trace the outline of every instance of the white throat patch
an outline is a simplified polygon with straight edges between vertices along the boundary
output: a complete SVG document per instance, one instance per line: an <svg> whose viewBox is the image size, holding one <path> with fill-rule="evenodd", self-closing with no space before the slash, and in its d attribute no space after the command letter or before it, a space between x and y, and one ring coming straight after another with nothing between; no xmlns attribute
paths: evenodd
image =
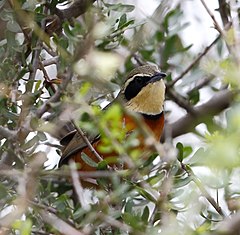
<svg viewBox="0 0 240 235"><path fill-rule="evenodd" d="M144 87L142 89L136 96L127 102L127 106L125 107L131 111L143 113L143 114L154 115L160 114L163 110L163 106L165 95L165 85L162 79L159 81L152 83L150 83Z"/></svg>

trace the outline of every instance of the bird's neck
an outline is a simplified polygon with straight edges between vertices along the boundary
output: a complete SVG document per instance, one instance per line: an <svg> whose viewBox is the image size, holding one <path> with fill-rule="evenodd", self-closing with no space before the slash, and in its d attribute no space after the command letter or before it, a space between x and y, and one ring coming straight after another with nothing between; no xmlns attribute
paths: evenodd
<svg viewBox="0 0 240 235"><path fill-rule="evenodd" d="M164 112L162 111L161 113L154 115L144 114L140 114L143 116L145 124L150 128L154 136L157 141L160 141L161 136L163 131L164 125Z"/></svg>
<svg viewBox="0 0 240 235"><path fill-rule="evenodd" d="M131 111L139 113L143 113L152 116L162 113L165 95L165 85L163 81L161 79L161 81L150 84L147 86L143 87L141 91L134 97L132 99L128 100L126 104L126 108Z"/></svg>
<svg viewBox="0 0 240 235"><path fill-rule="evenodd" d="M146 119L153 120L157 120L161 118L162 115L163 117L163 110L161 113L153 115L149 114L139 113Z"/></svg>

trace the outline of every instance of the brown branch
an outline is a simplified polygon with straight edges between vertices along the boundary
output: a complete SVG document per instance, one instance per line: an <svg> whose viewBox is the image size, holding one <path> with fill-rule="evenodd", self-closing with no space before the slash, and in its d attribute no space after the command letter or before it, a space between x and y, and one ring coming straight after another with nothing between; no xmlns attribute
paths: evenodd
<svg viewBox="0 0 240 235"><path fill-rule="evenodd" d="M181 162L182 169L187 173L190 178L191 176L194 183L195 183L201 192L202 194L207 200L222 217L226 217L225 213L223 211L216 200L210 195L202 183L199 179L193 172L190 168L188 168Z"/></svg>
<svg viewBox="0 0 240 235"><path fill-rule="evenodd" d="M207 200L222 217L226 217L226 216L222 209L215 200L207 191L200 180L194 175L193 176L193 180L194 182L200 190L203 195Z"/></svg>
<svg viewBox="0 0 240 235"><path fill-rule="evenodd" d="M226 0L218 0L219 8L220 9L218 9L223 23L224 27L227 27L231 22L231 13L229 3L226 2Z"/></svg>
<svg viewBox="0 0 240 235"><path fill-rule="evenodd" d="M124 171L112 171L107 170L103 171L88 171L90 172L84 171L77 171L78 177L81 178L107 178L117 176L121 176L125 175L126 172ZM41 176L42 179L53 179L57 178L66 179L71 177L71 173L70 171L59 169L61 170L55 171L57 170L49 171L42 171ZM0 171L0 175L7 175L8 173L8 171L3 171L5 172Z"/></svg>
<svg viewBox="0 0 240 235"><path fill-rule="evenodd" d="M90 206L86 201L84 197L84 192L80 179L79 180L77 169L75 164L72 160L70 163L71 178L72 177L73 186L77 195L78 199L79 202L82 208L87 211L90 209Z"/></svg>
<svg viewBox="0 0 240 235"><path fill-rule="evenodd" d="M133 228L130 226L118 220L114 219L114 218L107 215L105 215L101 214L101 217L102 221L112 226L121 230L122 231L124 231L129 234L130 232L130 235L133 231ZM143 233L139 231L138 230L136 234L142 235L146 233Z"/></svg>
<svg viewBox="0 0 240 235"><path fill-rule="evenodd" d="M205 48L203 52L199 54L197 58L184 70L180 75L168 84L167 85L168 87L172 87L177 82L180 80L201 60L203 56L205 56L208 52L217 42L221 37L221 35L218 35L218 36L210 45Z"/></svg>
<svg viewBox="0 0 240 235"><path fill-rule="evenodd" d="M177 92L170 88L167 89L167 94L172 101L173 101L181 107L185 109L187 112L193 115L195 115L194 110L191 104L185 99L177 93Z"/></svg>
<svg viewBox="0 0 240 235"><path fill-rule="evenodd" d="M94 148L91 143L87 137L78 125L76 125L76 124L73 120L72 122L75 127L77 131L80 135L81 137L87 145L92 153L94 154L96 158L100 161L104 160L103 159Z"/></svg>
<svg viewBox="0 0 240 235"><path fill-rule="evenodd" d="M15 137L17 132L12 130L9 130L8 128L1 126L0 127L0 139L6 138L7 139L11 139Z"/></svg>
<svg viewBox="0 0 240 235"><path fill-rule="evenodd" d="M48 111L51 106L51 102L52 103L59 101L67 86L70 81L71 81L72 73L73 72L69 71L66 74L64 80L63 78L63 82L59 88L54 95L43 104L35 113L36 117L41 118L44 113Z"/></svg>
<svg viewBox="0 0 240 235"><path fill-rule="evenodd" d="M52 226L62 234L69 235L85 235L85 233L84 233L79 230L78 230L70 225L66 222L61 219L54 214L41 209L38 211L41 216L43 220L44 221Z"/></svg>
<svg viewBox="0 0 240 235"><path fill-rule="evenodd" d="M188 133L188 132L193 130L195 126L199 124L206 118L212 117L227 108L228 108L232 101L234 96L234 92L227 90L222 90L215 95L207 102L194 108L194 116L189 113L184 116L175 122L170 124L166 124L165 129L164 138L166 137L166 133L171 133L172 138Z"/></svg>
<svg viewBox="0 0 240 235"><path fill-rule="evenodd" d="M235 235L239 235L240 227L240 212L235 213L237 214L233 214L230 218L230 216L228 217L220 223L219 222L218 229L213 233L210 234L214 235L229 235L227 234Z"/></svg>
<svg viewBox="0 0 240 235"><path fill-rule="evenodd" d="M212 18L214 25L216 29L221 35L225 37L225 33L220 26L216 19L214 15L208 7L204 0L200 0L202 4L211 18Z"/></svg>
<svg viewBox="0 0 240 235"><path fill-rule="evenodd" d="M204 0L200 0L205 8L207 12L212 19L215 26L215 27L220 34L224 39L226 43L226 45L229 51L233 57L233 58L238 66L239 66L240 62L239 56L237 52L238 52L238 50L236 46L236 36L233 29L233 35L231 40L229 40L229 38L226 33L226 32L230 27L232 24L232 22L230 22L226 25L223 25L226 27L223 29L221 28L213 14L208 7Z"/></svg>
<svg viewBox="0 0 240 235"><path fill-rule="evenodd" d="M215 76L211 75L209 76L204 78L199 81L193 88L188 91L187 92L188 95L195 91L196 91L206 86L211 82L214 77Z"/></svg>
<svg viewBox="0 0 240 235"><path fill-rule="evenodd" d="M59 60L59 56L55 56L46 60L44 60L42 61L42 65L45 67L52 65L57 64Z"/></svg>

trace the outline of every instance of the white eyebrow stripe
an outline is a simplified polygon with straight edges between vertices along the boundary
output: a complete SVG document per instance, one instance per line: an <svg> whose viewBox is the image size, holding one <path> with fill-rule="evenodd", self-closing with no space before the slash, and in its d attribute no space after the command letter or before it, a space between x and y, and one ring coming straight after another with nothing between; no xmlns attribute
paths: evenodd
<svg viewBox="0 0 240 235"><path fill-rule="evenodd" d="M125 92L126 88L129 84L130 82L134 80L135 77L150 77L153 75L147 74L136 74L130 78L125 82L123 92Z"/></svg>

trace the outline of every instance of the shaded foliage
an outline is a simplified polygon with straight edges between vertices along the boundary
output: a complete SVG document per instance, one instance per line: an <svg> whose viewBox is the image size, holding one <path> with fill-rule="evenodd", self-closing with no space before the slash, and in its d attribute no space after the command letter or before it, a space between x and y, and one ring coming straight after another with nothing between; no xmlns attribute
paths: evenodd
<svg viewBox="0 0 240 235"><path fill-rule="evenodd" d="M193 41L186 45L183 35L185 28L189 26L189 22L183 23L187 13L184 7L185 1L181 1L173 7L170 1L161 1L152 17L140 19L132 14L137 10L134 5L117 2L76 0L72 3L64 0L36 1L11 1L1 0L0 5L0 109L0 170L0 228L1 234L145 234L236 234L239 230L239 210L239 127L240 120L238 91L239 87L239 46L238 17L232 18L239 10L239 3L220 2L218 11L212 14L205 2L201 1L212 18L208 21L215 26L217 37L197 54L192 49ZM124 110L121 104L113 106L104 112L100 111L104 103L112 102L123 82L126 74L133 68L146 62L155 63L168 75L165 82L167 87L166 107L167 121L163 143L151 143L157 151L144 153L132 148L137 145L135 132L127 137L120 122ZM102 151L109 153L113 151L117 153L106 160L95 162L85 154L81 157L87 164L99 170L95 172L80 172L74 164L57 169L57 159L62 152L58 141L74 127L67 125L71 119L78 126L93 135L100 132L103 140ZM109 165L121 158L131 166L128 170L109 170ZM84 190L82 186L87 186L86 178L97 179L98 189ZM186 133L199 140L194 142L189 141L189 135L179 140L174 138ZM222 22L217 22L213 14L220 14ZM205 99L206 89L208 95L212 97L209 101ZM177 116L177 120L173 122L170 114ZM139 124L139 131L145 131L143 126ZM178 115L183 109L186 115ZM198 124L202 124L203 128L199 128Z"/></svg>

